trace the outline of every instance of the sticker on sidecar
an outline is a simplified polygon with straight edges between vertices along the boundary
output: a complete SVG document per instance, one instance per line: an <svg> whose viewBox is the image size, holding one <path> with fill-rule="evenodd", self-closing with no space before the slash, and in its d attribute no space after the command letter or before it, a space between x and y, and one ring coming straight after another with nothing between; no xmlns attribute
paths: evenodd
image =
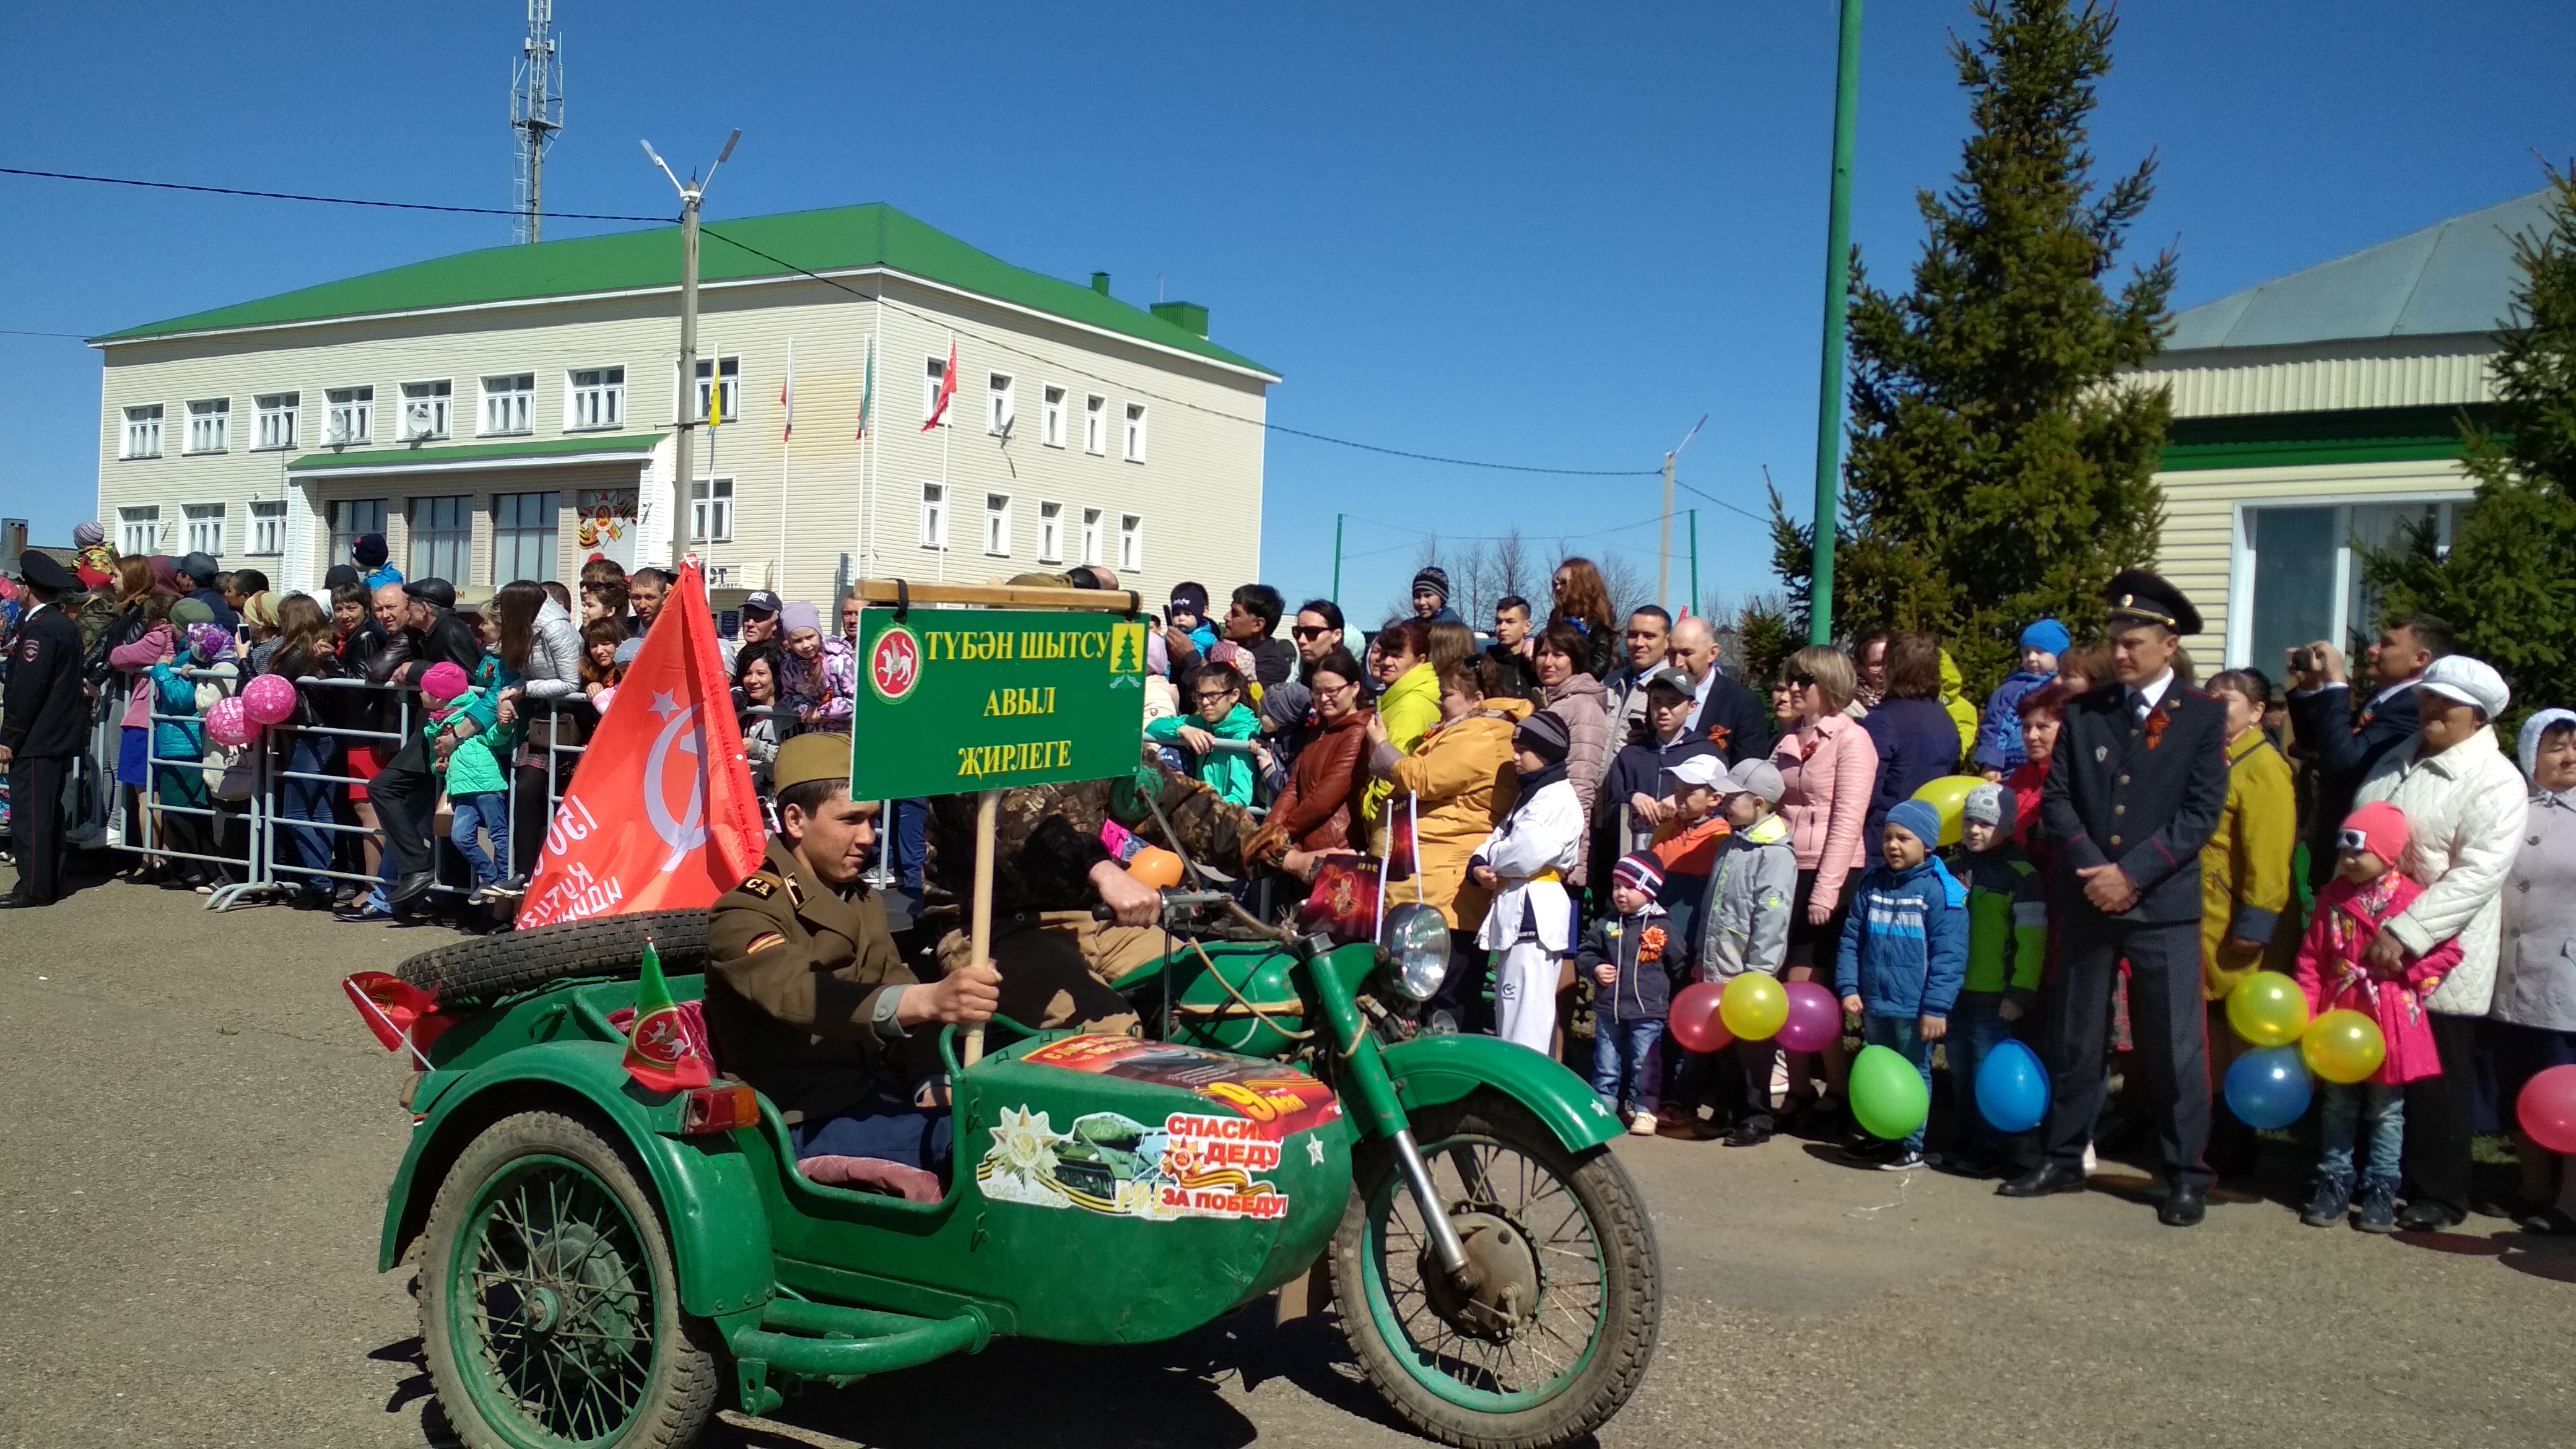
<svg viewBox="0 0 2576 1449"><path fill-rule="evenodd" d="M1341 1107L1334 1092L1309 1074L1287 1067L1184 1046L1116 1036L1084 1034L1066 1037L1026 1054L1024 1062L1184 1089L1234 1112L1258 1127L1258 1136L1273 1142L1341 1118Z"/></svg>
<svg viewBox="0 0 2576 1449"><path fill-rule="evenodd" d="M1262 1125L1244 1118L1172 1113L1158 1129L1111 1111L1077 1116L1066 1131L1056 1131L1047 1111L1005 1107L990 1134L993 1142L975 1171L980 1190L989 1200L1166 1222L1187 1218L1274 1220L1286 1216L1289 1196L1253 1174L1277 1169L1281 1143L1262 1134Z"/></svg>

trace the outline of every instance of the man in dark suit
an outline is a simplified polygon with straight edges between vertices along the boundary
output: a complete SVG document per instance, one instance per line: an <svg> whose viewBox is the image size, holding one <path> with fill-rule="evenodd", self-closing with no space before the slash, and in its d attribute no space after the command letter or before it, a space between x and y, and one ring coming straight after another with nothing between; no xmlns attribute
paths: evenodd
<svg viewBox="0 0 2576 1449"><path fill-rule="evenodd" d="M2419 727L2415 686L2433 661L2454 652L2450 623L2427 613L2389 619L2367 654L2368 680L2376 691L2356 715L2344 657L2332 642L2318 641L2307 647L2309 669L2301 670L2294 650L2288 700L2298 752L2312 761L2316 789L2307 832L2310 888L2319 890L2334 876L2338 851L2335 842L2341 823L2353 808L2357 788L2386 753L2412 739Z"/></svg>
<svg viewBox="0 0 2576 1449"><path fill-rule="evenodd" d="M434 883L432 831L440 787L415 710L409 735L368 788L394 864L385 874L394 883L386 896L396 910L428 891ZM456 591L446 579L425 578L400 585L407 600L404 635L409 652L388 681L415 689L434 665L451 661L472 675L483 654L473 630L453 612Z"/></svg>
<svg viewBox="0 0 2576 1449"><path fill-rule="evenodd" d="M2224 707L2212 696L2182 684L2172 667L2179 637L2201 629L2198 613L2182 594L2153 573L2130 569L2113 578L2107 590L2115 682L2079 697L2068 709L2042 799L2042 829L2057 854L2055 893L2061 924L2056 980L2039 1008L2053 1084L2040 1164L2001 1186L2002 1196L2029 1197L2084 1188L2082 1157L2103 1099L2110 996L2122 959L2128 960L2135 1064L2155 1113L2170 1188L2159 1219L2176 1227L2200 1223L2213 1176L2203 1158L2211 1116L2199 933L2202 909L2199 853L2215 832L2228 789Z"/></svg>
<svg viewBox="0 0 2576 1449"><path fill-rule="evenodd" d="M14 891L0 899L0 909L50 905L60 894L63 800L71 762L85 745L91 718L84 680L84 652L75 618L61 604L82 590L77 576L48 555L30 549L20 561L28 595L36 602L10 643L5 701L0 703L0 768L8 769L14 843L20 876Z"/></svg>

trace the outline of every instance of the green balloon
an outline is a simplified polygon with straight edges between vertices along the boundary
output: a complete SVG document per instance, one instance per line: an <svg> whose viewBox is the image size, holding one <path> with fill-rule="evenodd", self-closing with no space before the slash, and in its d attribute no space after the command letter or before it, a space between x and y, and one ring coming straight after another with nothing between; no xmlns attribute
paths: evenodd
<svg viewBox="0 0 2576 1449"><path fill-rule="evenodd" d="M1918 1068L1898 1052L1883 1045L1865 1046L1852 1063L1849 1080L1849 1101L1858 1124L1874 1137L1890 1141L1903 1140L1926 1122L1929 1106L1929 1091Z"/></svg>

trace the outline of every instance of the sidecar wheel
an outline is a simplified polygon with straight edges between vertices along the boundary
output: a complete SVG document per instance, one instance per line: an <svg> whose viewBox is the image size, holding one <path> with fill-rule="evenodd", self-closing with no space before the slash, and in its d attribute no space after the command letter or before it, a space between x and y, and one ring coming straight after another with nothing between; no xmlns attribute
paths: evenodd
<svg viewBox="0 0 2576 1449"><path fill-rule="evenodd" d="M680 1449L695 1442L714 1409L723 1374L715 1332L681 1309L669 1242L651 1197L623 1155L588 1126L556 1113L533 1112L502 1119L470 1143L442 1183L431 1209L418 1272L422 1341L431 1377L457 1437L471 1449L566 1449L612 1444L621 1449Z"/></svg>
<svg viewBox="0 0 2576 1449"><path fill-rule="evenodd" d="M1334 1292L1345 1337L1372 1384L1408 1423L1426 1436L1461 1449L1556 1449L1595 1430L1621 1408L1643 1378L1656 1338L1660 1308L1657 1252L1647 1212L1624 1168L1604 1149L1573 1155L1528 1111L1496 1094L1479 1093L1457 1104L1414 1114L1414 1131L1437 1188L1488 1284L1481 1298L1453 1288L1431 1254L1419 1211L1387 1145L1372 1144L1356 1165L1354 1192L1331 1249Z"/></svg>

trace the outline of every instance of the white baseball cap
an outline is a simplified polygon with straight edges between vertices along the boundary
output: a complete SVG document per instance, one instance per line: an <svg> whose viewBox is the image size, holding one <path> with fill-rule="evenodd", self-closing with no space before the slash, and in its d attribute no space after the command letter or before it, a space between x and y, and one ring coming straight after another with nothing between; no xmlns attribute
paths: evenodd
<svg viewBox="0 0 2576 1449"><path fill-rule="evenodd" d="M1720 785L1726 778L1725 766L1719 756L1713 753L1702 753L1667 768L1664 772L1682 785L1698 787L1712 787Z"/></svg>

